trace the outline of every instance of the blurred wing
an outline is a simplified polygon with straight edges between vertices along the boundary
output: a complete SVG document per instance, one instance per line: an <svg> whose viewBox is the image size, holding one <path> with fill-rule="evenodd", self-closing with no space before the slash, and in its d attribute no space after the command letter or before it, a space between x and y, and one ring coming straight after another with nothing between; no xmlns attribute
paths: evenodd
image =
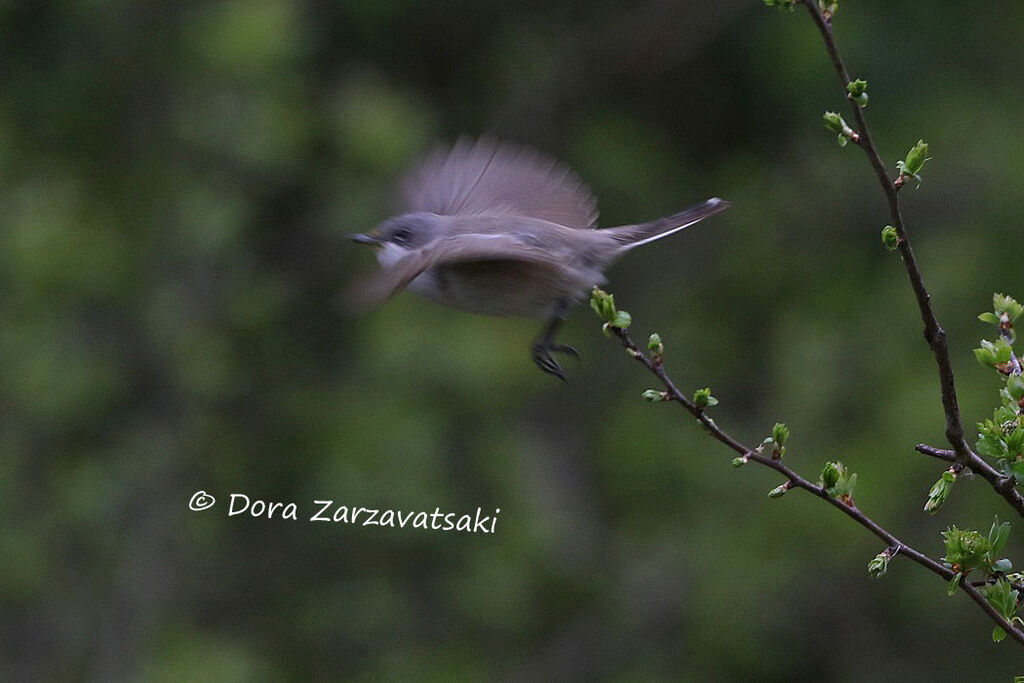
<svg viewBox="0 0 1024 683"><path fill-rule="evenodd" d="M413 252L393 264L356 283L348 292L345 300L351 312L360 313L374 308L388 298L399 292L420 274L428 269L453 263L464 264L485 261L521 262L550 271L555 276L562 266L543 250L527 245L512 235L486 235L466 234L440 240L437 245Z"/></svg>
<svg viewBox="0 0 1024 683"><path fill-rule="evenodd" d="M596 199L576 174L567 167L531 149L497 141L485 137L474 143L465 138L459 139L452 149L439 148L405 174L399 185L402 212L424 211L443 215L480 214L514 215L541 219L571 228L592 228L597 218Z"/></svg>

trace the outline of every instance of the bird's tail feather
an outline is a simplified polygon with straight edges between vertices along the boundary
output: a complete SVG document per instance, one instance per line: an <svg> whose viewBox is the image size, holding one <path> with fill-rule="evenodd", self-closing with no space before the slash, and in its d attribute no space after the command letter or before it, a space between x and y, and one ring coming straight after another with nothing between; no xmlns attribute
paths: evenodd
<svg viewBox="0 0 1024 683"><path fill-rule="evenodd" d="M665 237L690 226L729 207L731 203L716 197L672 215L646 223L616 227L607 230L616 240L623 244L623 249L627 250Z"/></svg>

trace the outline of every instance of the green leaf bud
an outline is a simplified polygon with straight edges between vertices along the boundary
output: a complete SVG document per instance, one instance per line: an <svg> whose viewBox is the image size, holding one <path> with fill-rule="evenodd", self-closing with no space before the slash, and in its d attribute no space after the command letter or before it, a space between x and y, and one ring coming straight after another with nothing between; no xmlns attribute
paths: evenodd
<svg viewBox="0 0 1024 683"><path fill-rule="evenodd" d="M884 246L890 250L894 250L898 247L899 241L899 237L895 228L891 225L886 225L881 232L881 239Z"/></svg>
<svg viewBox="0 0 1024 683"><path fill-rule="evenodd" d="M847 83L847 90L850 95L855 96L859 95L865 92L868 84L864 79L856 79Z"/></svg>
<svg viewBox="0 0 1024 683"><path fill-rule="evenodd" d="M710 388L703 388L695 391L693 395L693 402L699 409L703 409L707 407L712 407L718 404L718 400L712 396Z"/></svg>
<svg viewBox="0 0 1024 683"><path fill-rule="evenodd" d="M774 442L780 446L782 446L788 438L790 434L790 431L786 425L782 423L777 423L773 426L772 437Z"/></svg>
<svg viewBox="0 0 1024 683"><path fill-rule="evenodd" d="M904 167L907 173L911 175L918 175L927 160L928 146L923 140L919 140L917 144L909 151L904 161Z"/></svg>
<svg viewBox="0 0 1024 683"><path fill-rule="evenodd" d="M857 79L847 84L847 90L850 97L861 107L866 107L869 99L866 90L867 86L867 82L861 79Z"/></svg>
<svg viewBox="0 0 1024 683"><path fill-rule="evenodd" d="M613 296L595 286L592 291L590 302L592 308L602 320L608 323L614 322L616 315L616 310Z"/></svg>
<svg viewBox="0 0 1024 683"><path fill-rule="evenodd" d="M645 400L651 402L660 402L669 400L669 394L664 391L660 391L653 389L648 389L643 392L642 397Z"/></svg>
<svg viewBox="0 0 1024 683"><path fill-rule="evenodd" d="M647 347L650 351L659 356L663 354L664 349L660 335L656 333L652 333L649 337Z"/></svg>
<svg viewBox="0 0 1024 683"><path fill-rule="evenodd" d="M834 487L838 481L840 473L839 468L841 463L827 462L822 471L821 479L822 479L823 488L830 489Z"/></svg>
<svg viewBox="0 0 1024 683"><path fill-rule="evenodd" d="M776 487L769 492L768 495L769 498L778 498L784 495L788 491L790 487L790 483L788 481L781 485Z"/></svg>
<svg viewBox="0 0 1024 683"><path fill-rule="evenodd" d="M928 146L923 140L919 140L917 144L908 152L905 159L897 162L897 168L900 174L896 181L897 188L902 185L906 177L912 177L920 183L921 179L919 174L927 160L931 159L927 156L928 150Z"/></svg>
<svg viewBox="0 0 1024 683"><path fill-rule="evenodd" d="M951 492L953 484L956 480L957 474L951 469L943 473L939 480L932 486L929 492L927 500L923 509L929 513L934 514L948 498Z"/></svg>
<svg viewBox="0 0 1024 683"><path fill-rule="evenodd" d="M835 112L827 111L823 115L823 119L827 128L838 133L842 133L844 128L846 125L841 115Z"/></svg>
<svg viewBox="0 0 1024 683"><path fill-rule="evenodd" d="M890 551L886 549L874 557L868 564L868 570L870 578L879 578L886 574L889 562L891 558Z"/></svg>

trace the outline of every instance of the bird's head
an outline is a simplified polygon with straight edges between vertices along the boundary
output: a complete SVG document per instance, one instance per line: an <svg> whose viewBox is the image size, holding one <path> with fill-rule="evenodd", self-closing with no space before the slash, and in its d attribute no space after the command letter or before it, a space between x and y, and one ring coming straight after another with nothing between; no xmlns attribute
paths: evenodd
<svg viewBox="0 0 1024 683"><path fill-rule="evenodd" d="M359 243L368 244L378 249L378 260L386 266L399 259L409 251L423 248L445 234L445 223L443 217L432 213L418 212L395 216L384 221L372 231L368 233L349 235L350 239Z"/></svg>

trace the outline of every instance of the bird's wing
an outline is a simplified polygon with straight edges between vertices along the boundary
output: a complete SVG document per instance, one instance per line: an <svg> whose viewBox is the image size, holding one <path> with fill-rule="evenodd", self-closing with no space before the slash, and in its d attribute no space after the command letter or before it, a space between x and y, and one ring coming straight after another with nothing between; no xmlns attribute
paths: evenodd
<svg viewBox="0 0 1024 683"><path fill-rule="evenodd" d="M437 244L411 252L390 266L383 268L352 286L345 299L351 312L358 313L370 310L403 289L422 272L431 268L454 264L468 264L487 261L520 262L538 268L555 278L564 266L560 260L543 250L527 244L510 234L493 235L463 234L438 240Z"/></svg>
<svg viewBox="0 0 1024 683"><path fill-rule="evenodd" d="M398 185L402 212L424 211L444 215L483 214L501 214L537 218L573 228L593 228L597 218L596 199L576 174L567 167L531 149L483 137L474 143L466 138L459 139L451 149L438 148L406 173Z"/></svg>

